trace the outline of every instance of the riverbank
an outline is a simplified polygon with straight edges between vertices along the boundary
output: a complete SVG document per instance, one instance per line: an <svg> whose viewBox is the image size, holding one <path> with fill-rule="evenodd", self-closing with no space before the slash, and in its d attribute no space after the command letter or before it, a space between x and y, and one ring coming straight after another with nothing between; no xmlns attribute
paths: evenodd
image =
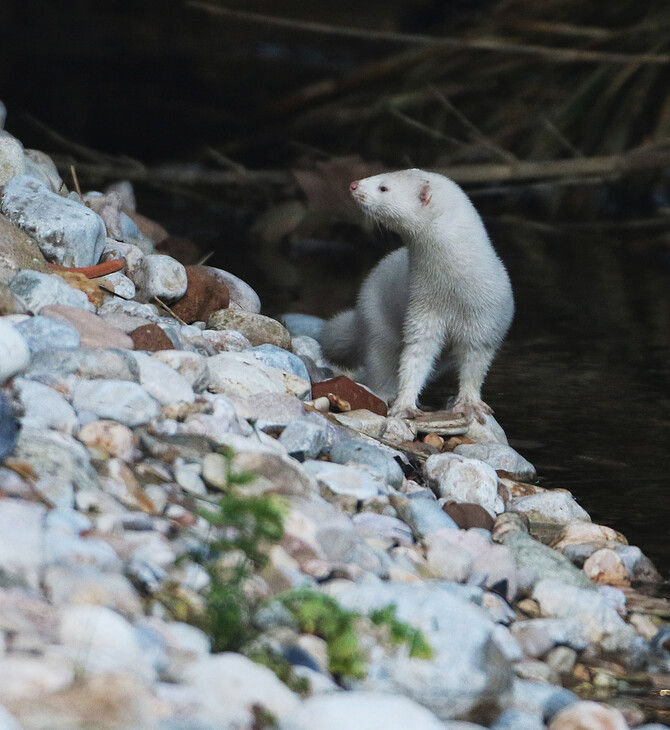
<svg viewBox="0 0 670 730"><path fill-rule="evenodd" d="M259 294L232 273L208 266L184 266L165 252L168 232L135 211L131 187L122 184L102 194L67 192L51 160L0 131L0 375L3 395L0 404L0 558L3 580L0 596L4 652L0 658L2 727L217 728L448 728L538 729L643 727L646 720L669 718L661 690L669 688L668 602L641 592L660 578L652 563L620 533L593 522L568 491L538 488L534 467L508 445L504 431L491 417L485 426L452 423L422 427L385 416L381 405L347 381L328 382L334 375L314 339L319 320L294 315L280 322L262 315ZM80 271L55 271L50 263Z"/></svg>

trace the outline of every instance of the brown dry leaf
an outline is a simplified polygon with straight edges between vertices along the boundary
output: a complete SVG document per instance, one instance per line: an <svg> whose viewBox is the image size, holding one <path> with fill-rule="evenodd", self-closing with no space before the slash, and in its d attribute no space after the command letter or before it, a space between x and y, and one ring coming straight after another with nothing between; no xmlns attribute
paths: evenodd
<svg viewBox="0 0 670 730"><path fill-rule="evenodd" d="M337 395L330 392L327 396L332 406L342 412L348 412L352 410L350 403Z"/></svg>
<svg viewBox="0 0 670 730"><path fill-rule="evenodd" d="M362 216L360 210L350 197L349 186L352 181L380 173L385 169L381 164L364 162L357 156L335 158L322 162L317 162L313 170L294 170L293 173L300 187L306 195L309 213L313 215L325 216L353 222L361 222Z"/></svg>
<svg viewBox="0 0 670 730"><path fill-rule="evenodd" d="M104 300L103 295L98 285L81 273L77 272L61 271L54 271L54 273L63 278L70 287L84 292L92 304L97 307L101 306Z"/></svg>

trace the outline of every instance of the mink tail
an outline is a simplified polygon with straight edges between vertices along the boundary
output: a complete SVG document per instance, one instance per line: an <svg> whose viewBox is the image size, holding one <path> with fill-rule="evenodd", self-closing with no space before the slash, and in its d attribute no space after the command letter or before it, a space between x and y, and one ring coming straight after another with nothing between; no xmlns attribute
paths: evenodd
<svg viewBox="0 0 670 730"><path fill-rule="evenodd" d="M332 363L345 368L354 369L362 364L363 349L355 310L351 309L340 313L326 322L319 336L319 340L325 357Z"/></svg>

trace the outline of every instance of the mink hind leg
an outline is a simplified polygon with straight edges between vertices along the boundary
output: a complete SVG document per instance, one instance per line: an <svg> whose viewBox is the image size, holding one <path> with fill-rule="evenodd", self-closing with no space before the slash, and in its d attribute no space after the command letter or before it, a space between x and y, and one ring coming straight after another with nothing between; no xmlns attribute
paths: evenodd
<svg viewBox="0 0 670 730"><path fill-rule="evenodd" d="M482 401L481 394L481 389L487 373L495 354L496 348L479 345L461 345L454 348L453 353L458 373L459 385L458 393L455 401L451 408L452 412L462 414L469 420L475 419L481 423L485 423L485 416L494 412L492 408Z"/></svg>

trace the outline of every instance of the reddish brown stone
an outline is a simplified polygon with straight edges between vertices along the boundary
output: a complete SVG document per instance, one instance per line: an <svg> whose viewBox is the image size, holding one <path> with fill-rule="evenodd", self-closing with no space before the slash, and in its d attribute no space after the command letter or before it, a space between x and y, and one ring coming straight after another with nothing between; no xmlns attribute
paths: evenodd
<svg viewBox="0 0 670 730"><path fill-rule="evenodd" d="M485 529L491 531L494 525L494 520L488 512L484 508L477 504L471 503L464 503L448 502L443 505L443 511L452 518L461 529L467 529L476 527Z"/></svg>
<svg viewBox="0 0 670 730"><path fill-rule="evenodd" d="M155 324L148 324L139 327L129 333L130 338L133 340L135 350L157 351L162 350L174 349L172 342L159 326Z"/></svg>
<svg viewBox="0 0 670 730"><path fill-rule="evenodd" d="M199 266L186 266L188 284L186 292L182 298L171 306L172 312L188 324L198 321L207 321L210 315L214 312L228 307L230 298L227 286L207 271L205 267Z"/></svg>
<svg viewBox="0 0 670 730"><path fill-rule="evenodd" d="M161 241L156 248L157 252L169 255L184 265L196 265L203 257L203 253L199 246L189 239L173 236L169 236Z"/></svg>
<svg viewBox="0 0 670 730"><path fill-rule="evenodd" d="M382 416L387 416L387 406L382 400L346 376L339 376L329 380L316 383L312 385L312 395L313 399L323 396L335 395L341 400L347 402L350 406L351 410L366 409Z"/></svg>

